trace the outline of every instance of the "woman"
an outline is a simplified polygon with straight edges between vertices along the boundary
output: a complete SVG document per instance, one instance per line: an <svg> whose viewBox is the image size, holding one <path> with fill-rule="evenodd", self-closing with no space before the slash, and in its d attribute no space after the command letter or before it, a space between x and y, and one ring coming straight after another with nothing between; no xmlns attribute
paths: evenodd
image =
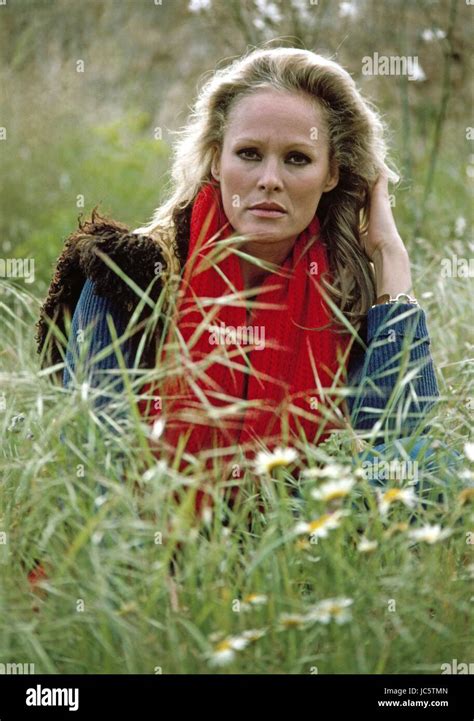
<svg viewBox="0 0 474 721"><path fill-rule="evenodd" d="M63 330L67 311L73 316L63 381L67 386L76 367L78 333L93 324L89 360L112 342L107 316L111 316L119 337L141 298L116 272L117 267L151 296L137 311L142 329L120 344L125 364L132 368L140 351L140 366L168 368L160 384L145 385L153 404L140 403L140 410L150 421L164 416L163 449L172 452L185 434L187 452L230 457L236 449L317 443L348 422L358 431L374 429L379 442L389 430L405 438L418 426L438 395L424 312L413 297L409 256L392 217L387 182L398 178L385 164L384 127L376 110L363 98L349 74L340 65L310 51L291 48L256 49L215 73L199 93L190 118L174 148L171 193L148 224L130 232L122 225L93 215L92 222L84 224L70 238L61 257L39 325L39 347L47 363L60 360L60 348L45 338L49 318ZM101 372L119 367L113 353L89 366L91 384L99 384ZM156 329L146 325L158 300L169 312L167 326L161 315Z"/></svg>

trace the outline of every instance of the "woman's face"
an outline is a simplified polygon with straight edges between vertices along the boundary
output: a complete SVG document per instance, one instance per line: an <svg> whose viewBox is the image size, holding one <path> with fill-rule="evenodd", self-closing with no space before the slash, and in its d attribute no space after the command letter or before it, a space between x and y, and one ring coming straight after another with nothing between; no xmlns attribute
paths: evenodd
<svg viewBox="0 0 474 721"><path fill-rule="evenodd" d="M329 164L329 148L326 125L321 109L303 95L264 88L239 100L230 112L221 151L216 153L211 168L214 178L219 180L225 213L232 226L238 233L250 236L254 241L269 244L294 243L299 233L307 227L314 216L322 194L336 187L339 178L337 168L332 173ZM268 212L250 209L261 202L278 203L283 207L282 212Z"/></svg>

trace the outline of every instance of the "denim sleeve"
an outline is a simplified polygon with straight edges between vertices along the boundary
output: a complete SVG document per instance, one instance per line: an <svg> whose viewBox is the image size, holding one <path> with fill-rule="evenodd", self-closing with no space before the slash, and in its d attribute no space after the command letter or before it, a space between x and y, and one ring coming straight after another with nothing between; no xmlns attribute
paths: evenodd
<svg viewBox="0 0 474 721"><path fill-rule="evenodd" d="M63 386L68 388L74 376L78 383L87 382L91 388L103 388L104 392L99 395L96 402L96 407L102 407L111 397L107 392L120 393L123 389L123 383L117 372L114 377L113 370L119 368L119 361L112 344L112 338L107 321L108 317L114 325L118 338L124 333L127 325L126 319L113 302L95 294L93 281L86 279L72 318L71 330L66 353L66 361L63 376ZM127 369L133 365L133 346L131 338L119 344ZM101 358L97 360L96 356L109 346L109 351Z"/></svg>
<svg viewBox="0 0 474 721"><path fill-rule="evenodd" d="M378 305L369 310L361 337L366 341L366 349L354 344L348 368L348 383L350 394L347 399L353 427L359 430L369 430L380 420L382 431L393 431L399 436L408 434L418 427L423 418L435 403L439 393L433 362L430 351L430 340L427 328L425 312L420 307L404 303Z"/></svg>

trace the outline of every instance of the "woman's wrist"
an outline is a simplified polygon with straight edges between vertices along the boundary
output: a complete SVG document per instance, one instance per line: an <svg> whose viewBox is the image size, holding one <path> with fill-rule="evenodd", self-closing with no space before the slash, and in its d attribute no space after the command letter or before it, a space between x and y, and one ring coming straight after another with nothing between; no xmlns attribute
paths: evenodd
<svg viewBox="0 0 474 721"><path fill-rule="evenodd" d="M410 264L408 253L401 239L396 245L386 245L376 250L371 258L374 265L376 282L376 290L377 298L383 295L388 294L395 297L398 293L412 294L412 282Z"/></svg>

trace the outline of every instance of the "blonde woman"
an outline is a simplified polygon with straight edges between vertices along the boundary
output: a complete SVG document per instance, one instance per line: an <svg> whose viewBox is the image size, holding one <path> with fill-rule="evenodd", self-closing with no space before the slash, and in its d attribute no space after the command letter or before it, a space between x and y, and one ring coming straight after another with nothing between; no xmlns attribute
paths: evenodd
<svg viewBox="0 0 474 721"><path fill-rule="evenodd" d="M139 407L149 421L164 416L163 451L172 452L184 432L188 451L195 454L221 447L223 456L237 448L263 448L319 442L349 422L358 432L375 428L379 443L388 429L404 439L422 422L438 394L425 315L413 294L408 252L396 226L389 201L388 183L398 179L386 164L385 128L376 109L364 98L350 75L337 63L308 50L280 47L253 50L216 72L200 90L187 123L174 145L168 199L157 208L150 222L130 232L124 225L94 214L71 235L60 258L40 319L38 341L44 364L62 362L62 344L47 332L52 319L64 333L66 314L73 316L62 383L67 386L78 371L79 335L93 327L86 364L90 384L102 384L119 365L114 351L104 358L104 350L112 341L110 320L120 338L141 299L135 287L147 292L151 302L138 309L138 330L120 344L127 367L154 368L169 362L169 373L160 388L146 384L152 402ZM159 303L157 324L147 323ZM116 271L117 267L134 282L127 284ZM253 328L251 343L241 335ZM346 386L347 398L334 390ZM175 348L166 355L163 346Z"/></svg>

